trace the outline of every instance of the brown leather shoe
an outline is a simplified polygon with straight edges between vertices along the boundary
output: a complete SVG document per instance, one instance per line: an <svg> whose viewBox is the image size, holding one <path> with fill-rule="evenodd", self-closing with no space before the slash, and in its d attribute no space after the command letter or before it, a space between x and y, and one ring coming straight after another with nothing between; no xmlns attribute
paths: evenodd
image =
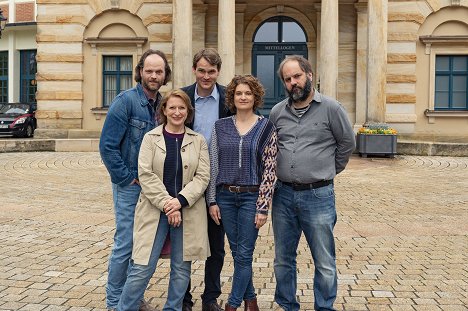
<svg viewBox="0 0 468 311"><path fill-rule="evenodd" d="M224 311L220 305L216 302L212 303L206 304L202 304L202 311Z"/></svg>
<svg viewBox="0 0 468 311"><path fill-rule="evenodd" d="M255 299L248 300L244 300L244 310L247 311L259 311L259 309L257 303L257 298L253 298Z"/></svg>
<svg viewBox="0 0 468 311"><path fill-rule="evenodd" d="M227 303L225 305L225 311L235 311L238 309L231 306Z"/></svg>
<svg viewBox="0 0 468 311"><path fill-rule="evenodd" d="M144 299L142 299L140 303L139 311L158 311L158 310L154 308Z"/></svg>

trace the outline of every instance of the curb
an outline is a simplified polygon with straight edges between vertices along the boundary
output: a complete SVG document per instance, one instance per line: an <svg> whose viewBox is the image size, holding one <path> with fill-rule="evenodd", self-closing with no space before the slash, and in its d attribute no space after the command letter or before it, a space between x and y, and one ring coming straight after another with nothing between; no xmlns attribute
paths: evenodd
<svg viewBox="0 0 468 311"><path fill-rule="evenodd" d="M0 139L0 153L15 152L42 152L46 151L53 152L95 152L99 151L99 139Z"/></svg>
<svg viewBox="0 0 468 311"><path fill-rule="evenodd" d="M0 139L0 153L13 152L42 152L46 151L51 152L99 152L99 138L89 139L32 139ZM457 143L406 140L397 140L397 154L406 155L435 156L443 156L468 157L468 143Z"/></svg>
<svg viewBox="0 0 468 311"><path fill-rule="evenodd" d="M468 143L454 143L440 142L418 141L413 141L403 140L397 142L397 153L400 154L410 155L433 156L445 156L464 157L468 157Z"/></svg>

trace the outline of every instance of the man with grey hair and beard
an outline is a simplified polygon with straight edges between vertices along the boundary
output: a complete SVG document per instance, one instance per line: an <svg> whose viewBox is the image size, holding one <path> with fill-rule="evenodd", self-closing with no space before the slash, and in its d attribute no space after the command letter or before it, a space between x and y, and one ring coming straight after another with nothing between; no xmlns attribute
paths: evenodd
<svg viewBox="0 0 468 311"><path fill-rule="evenodd" d="M316 91L312 88L314 75L310 64L303 56L293 55L283 60L279 67L278 74L284 85L289 97L273 107L269 117L278 131L277 184L273 200L272 215L275 246L274 268L276 280L275 300L284 310L295 311L301 309L296 297L297 282L296 261L298 244L303 231L311 251L315 266L314 281L314 310L335 310L333 306L337 293L337 274L335 258L335 247L333 231L337 219L333 181L335 176L344 170L355 147L354 133L345 110L339 102Z"/></svg>

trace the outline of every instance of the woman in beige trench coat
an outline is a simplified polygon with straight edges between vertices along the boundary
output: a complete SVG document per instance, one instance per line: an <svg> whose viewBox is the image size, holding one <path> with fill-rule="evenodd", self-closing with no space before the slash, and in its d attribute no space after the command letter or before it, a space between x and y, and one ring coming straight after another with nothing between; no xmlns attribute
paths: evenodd
<svg viewBox="0 0 468 311"><path fill-rule="evenodd" d="M185 126L193 116L193 108L188 97L183 91L173 90L160 102L159 113L162 125L147 133L142 142L139 157L139 179L142 189L135 213L132 260L133 264L126 281L117 310L121 311L138 310L139 304L150 279L154 273L166 236L170 233L171 245L171 269L167 301L163 310L181 310L183 298L190 279L191 260L204 260L210 255L207 228L207 218L204 192L208 184L210 176L208 149L204 137Z"/></svg>

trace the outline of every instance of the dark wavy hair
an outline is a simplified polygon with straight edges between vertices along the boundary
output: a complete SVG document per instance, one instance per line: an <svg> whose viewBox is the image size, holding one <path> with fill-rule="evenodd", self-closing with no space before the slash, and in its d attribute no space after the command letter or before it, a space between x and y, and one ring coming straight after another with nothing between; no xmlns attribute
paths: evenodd
<svg viewBox="0 0 468 311"><path fill-rule="evenodd" d="M231 81L228 85L226 89L226 98L225 96L226 105L232 113L236 113L237 110L234 103L234 96L236 88L239 84L245 84L249 86L251 90L254 95L254 100L253 111L255 111L263 106L263 98L265 94L265 91L263 86L257 78L251 75L236 75Z"/></svg>
<svg viewBox="0 0 468 311"><path fill-rule="evenodd" d="M307 74L311 73L313 76L313 72L312 67L309 61L302 56L298 55L290 55L285 58L280 64L277 73L282 82L284 83L283 70L284 64L290 61L297 61L301 70Z"/></svg>
<svg viewBox="0 0 468 311"><path fill-rule="evenodd" d="M143 69L144 65L144 63L147 57L154 54L158 55L162 58L164 62L165 78L163 84L164 85L166 85L171 79L171 72L172 72L170 67L166 56L162 51L158 50L149 49L142 55L138 63L135 68L135 81L139 83L141 83L141 78L140 69Z"/></svg>
<svg viewBox="0 0 468 311"><path fill-rule="evenodd" d="M160 124L167 124L167 118L164 114L164 109L166 108L168 100L172 97L176 97L181 98L184 102L187 108L187 118L184 123L186 124L190 124L193 120L194 113L194 109L191 103L191 101L187 94L183 91L179 89L175 89L168 92L161 101L158 108L158 114L159 116L158 120Z"/></svg>

